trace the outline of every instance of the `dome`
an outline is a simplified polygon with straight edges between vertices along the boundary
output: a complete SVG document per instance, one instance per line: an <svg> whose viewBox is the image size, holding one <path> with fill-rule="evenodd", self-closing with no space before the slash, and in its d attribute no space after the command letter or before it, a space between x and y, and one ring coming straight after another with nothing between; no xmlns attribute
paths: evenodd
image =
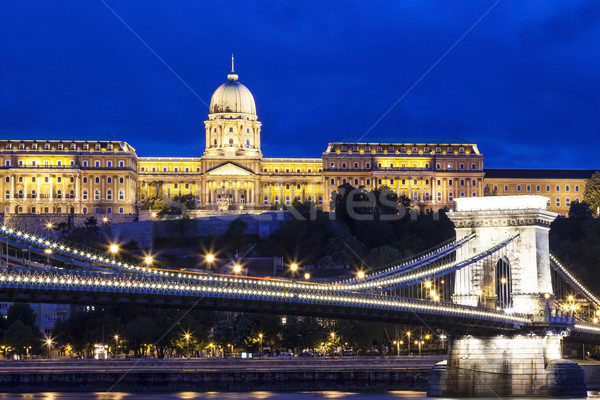
<svg viewBox="0 0 600 400"><path fill-rule="evenodd" d="M256 110L254 98L249 89L238 81L238 75L232 72L227 76L229 81L218 87L211 98L210 107L210 114L223 113L241 113L245 114L256 115Z"/></svg>

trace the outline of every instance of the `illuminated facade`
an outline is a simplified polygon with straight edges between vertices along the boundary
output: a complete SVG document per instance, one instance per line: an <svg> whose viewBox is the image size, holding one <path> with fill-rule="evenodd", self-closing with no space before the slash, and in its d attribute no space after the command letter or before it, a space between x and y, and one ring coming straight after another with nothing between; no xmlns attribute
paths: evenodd
<svg viewBox="0 0 600 400"><path fill-rule="evenodd" d="M585 182L593 171L484 170L484 159L476 144L455 139L404 138L398 139L387 138L349 139L330 143L320 158L263 158L261 150L261 126L252 94L232 70L227 81L214 92L205 126L206 144L202 157L138 157L134 148L125 142L90 140L0 140L1 174L0 178L1 210L9 214L135 214L147 199L159 195L170 197L193 195L198 208L212 210L248 208L266 209L309 200L328 212L332 194L338 186L348 183L355 187L375 188L385 185L410 199L414 205L425 211L454 206L456 198L492 195L539 194L550 197L549 210L566 214L571 201L581 201Z"/></svg>

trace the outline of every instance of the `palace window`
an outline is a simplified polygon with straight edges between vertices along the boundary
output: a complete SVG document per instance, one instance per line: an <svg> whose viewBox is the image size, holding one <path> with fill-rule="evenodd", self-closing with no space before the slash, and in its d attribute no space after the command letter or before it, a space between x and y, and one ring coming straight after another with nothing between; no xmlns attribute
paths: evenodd
<svg viewBox="0 0 600 400"><path fill-rule="evenodd" d="M476 186L476 181L474 178L471 183L472 186Z"/></svg>
<svg viewBox="0 0 600 400"><path fill-rule="evenodd" d="M418 201L418 192L414 191L413 194L413 201L416 201L414 202Z"/></svg>
<svg viewBox="0 0 600 400"><path fill-rule="evenodd" d="M99 177L95 177L95 183L98 184L100 183L100 178Z"/></svg>
<svg viewBox="0 0 600 400"><path fill-rule="evenodd" d="M332 185L335 185L335 179L332 178L330 181L331 186Z"/></svg>
<svg viewBox="0 0 600 400"><path fill-rule="evenodd" d="M82 213L85 214L87 214L88 210L87 211L87 207L83 207L82 209Z"/></svg>
<svg viewBox="0 0 600 400"><path fill-rule="evenodd" d="M264 201L264 205L268 205L268 196L264 196L263 203Z"/></svg>
<svg viewBox="0 0 600 400"><path fill-rule="evenodd" d="M5 166L8 166L6 167L10 166L10 161L8 160L5 161Z"/></svg>
<svg viewBox="0 0 600 400"><path fill-rule="evenodd" d="M119 214L124 214L124 208L123 207L119 207Z"/></svg>
<svg viewBox="0 0 600 400"><path fill-rule="evenodd" d="M88 150L89 149L89 145L88 144L84 144L83 146L83 150Z"/></svg>
<svg viewBox="0 0 600 400"><path fill-rule="evenodd" d="M526 186L526 191L529 192L531 191L531 186L529 185Z"/></svg>
<svg viewBox="0 0 600 400"><path fill-rule="evenodd" d="M107 182L108 184L112 184L112 178L111 177L107 177Z"/></svg>
<svg viewBox="0 0 600 400"><path fill-rule="evenodd" d="M288 190L290 189L290 185L288 184L286 184L285 189Z"/></svg>
<svg viewBox="0 0 600 400"><path fill-rule="evenodd" d="M556 185L556 192L560 192L560 186L558 185Z"/></svg>
<svg viewBox="0 0 600 400"><path fill-rule="evenodd" d="M449 201L453 201L453 192L449 192L448 195L448 197Z"/></svg>
<svg viewBox="0 0 600 400"><path fill-rule="evenodd" d="M359 180L355 178L354 181L354 185L357 186L359 184Z"/></svg>
<svg viewBox="0 0 600 400"><path fill-rule="evenodd" d="M451 179L448 180L448 185L451 186L453 185L453 180Z"/></svg>
<svg viewBox="0 0 600 400"><path fill-rule="evenodd" d="M44 162L43 162L45 167L48 167L50 164L49 160L44 160Z"/></svg>
<svg viewBox="0 0 600 400"><path fill-rule="evenodd" d="M124 178L122 177L119 178L119 183L122 184L124 183Z"/></svg>
<svg viewBox="0 0 600 400"><path fill-rule="evenodd" d="M425 201L429 201L430 200L430 196L429 192L425 192Z"/></svg>
<svg viewBox="0 0 600 400"><path fill-rule="evenodd" d="M392 163L390 163L390 168L394 168L394 164Z"/></svg>
<svg viewBox="0 0 600 400"><path fill-rule="evenodd" d="M521 190L521 185L517 185L517 192L520 192Z"/></svg>
<svg viewBox="0 0 600 400"><path fill-rule="evenodd" d="M312 173L312 168L308 168L307 171L307 173Z"/></svg>
<svg viewBox="0 0 600 400"><path fill-rule="evenodd" d="M405 152L406 154L406 149L407 148L403 147L400 149L400 153L404 154Z"/></svg>
<svg viewBox="0 0 600 400"><path fill-rule="evenodd" d="M83 177L83 183L86 184L88 183L88 178L87 177Z"/></svg>
<svg viewBox="0 0 600 400"><path fill-rule="evenodd" d="M7 189L5 192L5 197L6 199L10 199L10 190Z"/></svg>
<svg viewBox="0 0 600 400"><path fill-rule="evenodd" d="M368 170L370 168L370 164L368 161L365 165L365 166Z"/></svg>
<svg viewBox="0 0 600 400"><path fill-rule="evenodd" d="M369 185L370 185L370 179L366 179L366 184Z"/></svg>
<svg viewBox="0 0 600 400"><path fill-rule="evenodd" d="M464 169L464 164L462 163L461 162L459 167L461 170Z"/></svg>
<svg viewBox="0 0 600 400"><path fill-rule="evenodd" d="M344 161L342 164L342 168L344 169L348 166L347 165Z"/></svg>
<svg viewBox="0 0 600 400"><path fill-rule="evenodd" d="M460 195L460 197L465 197L465 193L463 192L461 192Z"/></svg>
<svg viewBox="0 0 600 400"><path fill-rule="evenodd" d="M465 184L465 182L462 178L460 181L460 186L464 186Z"/></svg>
<svg viewBox="0 0 600 400"><path fill-rule="evenodd" d="M168 168L167 167L163 167L163 172L167 172L168 170Z"/></svg>
<svg viewBox="0 0 600 400"><path fill-rule="evenodd" d="M62 192L61 190L57 190L57 198L62 198Z"/></svg>
<svg viewBox="0 0 600 400"><path fill-rule="evenodd" d="M541 186L540 185L536 185L536 191L539 192L541 191Z"/></svg>
<svg viewBox="0 0 600 400"><path fill-rule="evenodd" d="M301 185L299 184L297 184L297 189L300 190L301 189Z"/></svg>
<svg viewBox="0 0 600 400"><path fill-rule="evenodd" d="M112 161L107 161L107 167L110 168L112 167Z"/></svg>
<svg viewBox="0 0 600 400"><path fill-rule="evenodd" d="M107 149L107 150L112 151L113 147L112 144L108 144Z"/></svg>
<svg viewBox="0 0 600 400"><path fill-rule="evenodd" d="M565 203L566 207L570 207L570 199L568 198L566 198Z"/></svg>
<svg viewBox="0 0 600 400"><path fill-rule="evenodd" d="M551 201L549 200L547 200L547 207L550 207L551 205Z"/></svg>
<svg viewBox="0 0 600 400"><path fill-rule="evenodd" d="M286 196L286 205L290 205L290 196Z"/></svg>
<svg viewBox="0 0 600 400"><path fill-rule="evenodd" d="M175 182L173 186L175 190L176 189L178 188L178 184L176 183Z"/></svg>
<svg viewBox="0 0 600 400"><path fill-rule="evenodd" d="M381 168L382 167L382 163L378 163L378 168Z"/></svg>
<svg viewBox="0 0 600 400"><path fill-rule="evenodd" d="M471 169L474 170L476 169L476 164L474 163L471 164Z"/></svg>
<svg viewBox="0 0 600 400"><path fill-rule="evenodd" d="M550 191L550 187L548 184L546 187L546 191L549 192Z"/></svg>
<svg viewBox="0 0 600 400"><path fill-rule="evenodd" d="M5 182L8 183L10 183L10 177L8 176L5 177Z"/></svg>
<svg viewBox="0 0 600 400"><path fill-rule="evenodd" d="M46 150L50 150L50 145L49 144L45 144L44 149Z"/></svg>
<svg viewBox="0 0 600 400"><path fill-rule="evenodd" d="M95 167L100 167L100 161L95 161Z"/></svg>
<svg viewBox="0 0 600 400"><path fill-rule="evenodd" d="M112 191L110 190L107 191L106 199L108 200L112 200Z"/></svg>
<svg viewBox="0 0 600 400"><path fill-rule="evenodd" d="M174 172L178 172L179 170L179 168L178 167L174 167Z"/></svg>
<svg viewBox="0 0 600 400"><path fill-rule="evenodd" d="M347 182L348 181L344 178L343 180L342 178L342 184L346 184Z"/></svg>
<svg viewBox="0 0 600 400"><path fill-rule="evenodd" d="M354 169L358 169L358 164L356 161L354 164Z"/></svg>
<svg viewBox="0 0 600 400"><path fill-rule="evenodd" d="M448 169L450 170L453 169L453 164L452 163L448 163L447 168Z"/></svg>
<svg viewBox="0 0 600 400"><path fill-rule="evenodd" d="M119 200L124 200L125 192L124 190L119 190Z"/></svg>
<svg viewBox="0 0 600 400"><path fill-rule="evenodd" d="M37 193L35 189L34 189L32 190L31 191L31 198L35 198L37 197Z"/></svg>
<svg viewBox="0 0 600 400"><path fill-rule="evenodd" d="M370 146L365 146L365 152L370 152Z"/></svg>
<svg viewBox="0 0 600 400"><path fill-rule="evenodd" d="M442 201L442 194L441 192L437 192L437 201L440 202Z"/></svg>
<svg viewBox="0 0 600 400"><path fill-rule="evenodd" d="M36 177L32 177L31 180L32 183L35 183L36 181ZM47 180L47 177L46 178Z"/></svg>
<svg viewBox="0 0 600 400"><path fill-rule="evenodd" d="M276 167L274 170L275 173L278 173L279 171L278 167L277 169Z"/></svg>
<svg viewBox="0 0 600 400"><path fill-rule="evenodd" d="M568 185L566 186L565 187L565 191L568 192L570 191L570 186Z"/></svg>
<svg viewBox="0 0 600 400"><path fill-rule="evenodd" d="M406 180L404 179L403 178L401 182L403 186L406 185Z"/></svg>
<svg viewBox="0 0 600 400"><path fill-rule="evenodd" d="M94 199L96 200L100 200L100 192L101 191L97 190L94 193Z"/></svg>
<svg viewBox="0 0 600 400"><path fill-rule="evenodd" d="M377 147L377 153L381 153L382 152L382 148L381 147Z"/></svg>
<svg viewBox="0 0 600 400"><path fill-rule="evenodd" d="M24 163L23 160L19 160L18 162L18 166L21 167L23 167Z"/></svg>
<svg viewBox="0 0 600 400"><path fill-rule="evenodd" d="M509 186L507 185L504 186L504 191L507 192L509 191Z"/></svg>
<svg viewBox="0 0 600 400"><path fill-rule="evenodd" d="M76 150L76 145L75 144L71 144L70 146L70 150Z"/></svg>
<svg viewBox="0 0 600 400"><path fill-rule="evenodd" d="M390 184L393 185L394 184L394 180L392 179L390 179Z"/></svg>
<svg viewBox="0 0 600 400"><path fill-rule="evenodd" d="M323 200L322 196L319 196L318 200L318 204L321 205L323 204Z"/></svg>
<svg viewBox="0 0 600 400"><path fill-rule="evenodd" d="M279 203L279 196L275 196L275 203Z"/></svg>
<svg viewBox="0 0 600 400"><path fill-rule="evenodd" d="M69 193L69 198L73 198L75 197L74 190L70 190Z"/></svg>
<svg viewBox="0 0 600 400"><path fill-rule="evenodd" d="M112 209L111 207L107 207L106 212L107 214L111 214L112 213Z"/></svg>
<svg viewBox="0 0 600 400"><path fill-rule="evenodd" d="M382 185L382 181L380 178L378 181L379 186L380 185Z"/></svg>
<svg viewBox="0 0 600 400"><path fill-rule="evenodd" d="M333 162L330 163L330 168L335 168L335 163Z"/></svg>
<svg viewBox="0 0 600 400"><path fill-rule="evenodd" d="M579 192L579 187L577 184L575 187L575 192Z"/></svg>
<svg viewBox="0 0 600 400"><path fill-rule="evenodd" d="M560 198L556 198L556 207L560 207Z"/></svg>

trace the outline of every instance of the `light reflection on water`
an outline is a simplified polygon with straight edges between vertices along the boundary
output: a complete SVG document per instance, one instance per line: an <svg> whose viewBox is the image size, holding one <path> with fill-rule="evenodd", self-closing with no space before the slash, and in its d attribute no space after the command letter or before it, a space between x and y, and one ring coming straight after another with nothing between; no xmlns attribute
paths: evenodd
<svg viewBox="0 0 600 400"><path fill-rule="evenodd" d="M0 400L81 400L186 400L199 399L222 400L295 400L324 399L373 400L391 400L395 399L412 400L424 400L428 399L425 392L407 391L398 391L375 393L364 393L333 391L305 392L280 392L257 391L253 392L186 392L164 393L125 393L121 392L101 393L44 392L40 393L0 393ZM600 392L588 392L588 399L600 399ZM433 400L455 400L447 398L436 398ZM529 398L511 398L511 400L523 400ZM564 398L558 399L551 399L545 398L545 400L569 400Z"/></svg>

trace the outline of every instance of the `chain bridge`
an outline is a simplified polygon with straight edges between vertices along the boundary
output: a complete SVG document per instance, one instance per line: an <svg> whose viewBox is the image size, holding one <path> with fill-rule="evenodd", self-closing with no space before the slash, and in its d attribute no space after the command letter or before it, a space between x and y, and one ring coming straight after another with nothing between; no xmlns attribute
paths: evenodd
<svg viewBox="0 0 600 400"><path fill-rule="evenodd" d="M567 393L576 397L585 391L580 369L561 359L561 342L566 339L600 344L600 301L549 252L548 238L549 226L558 215L546 210L546 198L539 196L458 198L456 210L447 215L455 223L456 240L425 252L420 256L398 265L347 278L327 281L312 281L193 272L120 261L102 251L90 249L4 226L0 227L0 241L3 251L0 272L0 300L16 302L84 304L91 305L114 304L258 312L367 320L424 325L447 334L449 338L448 363L435 368L430 383L430 395L555 395L565 387L583 387L579 392Z"/></svg>

